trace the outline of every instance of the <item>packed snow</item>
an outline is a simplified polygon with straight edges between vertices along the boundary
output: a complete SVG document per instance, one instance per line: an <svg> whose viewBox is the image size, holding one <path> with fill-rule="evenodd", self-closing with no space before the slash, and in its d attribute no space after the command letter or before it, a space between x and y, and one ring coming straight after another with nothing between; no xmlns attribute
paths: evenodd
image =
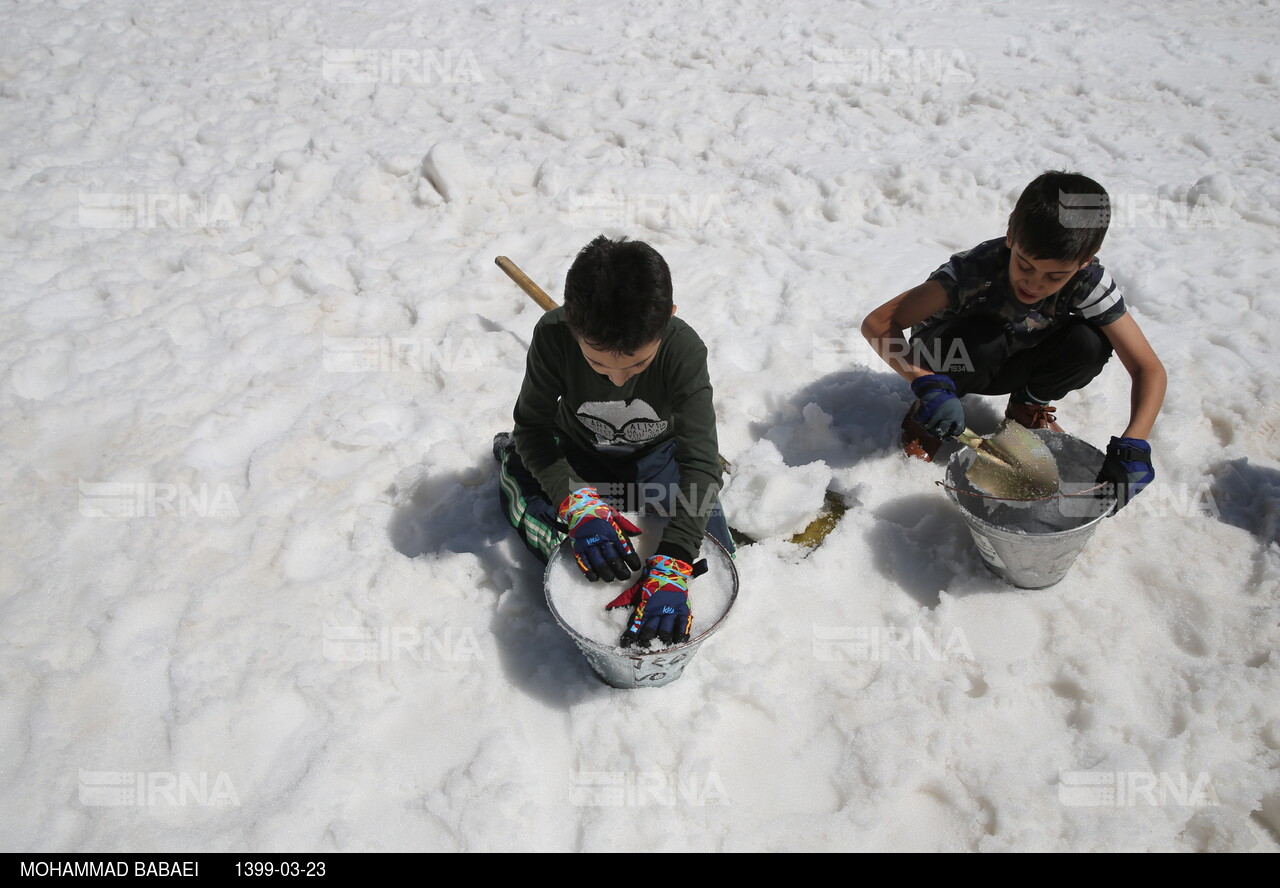
<svg viewBox="0 0 1280 888"><path fill-rule="evenodd" d="M462 0L190 4L166 0L5 1L0 35L3 420L1 846L6 851L678 851L682 850L1275 851L1280 844L1280 414L1273 388L1280 349L1276 251L1280 226L1280 9L1251 2L953 4L758 0L514 3ZM760 472L726 497L760 541L737 552L741 589L730 618L673 684L623 691L603 684L545 606L542 571L501 515L490 439L508 428L537 308L493 264L506 254L556 298L573 255L599 232L649 241L671 264L679 312L708 343L723 456ZM1061 584L1024 593L993 578L939 481L944 467L902 457L897 430L911 393L858 335L861 318L961 250L1002 233L1016 194L1043 169L1081 170L1111 189L1117 213L1101 256L1170 374L1169 396L1151 439L1158 483L1099 528ZM1092 385L1057 405L1063 427L1100 448L1127 423L1129 378L1115 360ZM819 549L795 547L793 502L811 506L829 485L851 506ZM1004 401L988 397L967 407L974 431L991 432Z"/></svg>
<svg viewBox="0 0 1280 888"><path fill-rule="evenodd" d="M750 538L788 537L802 532L822 509L827 489L832 479L832 473L821 460L800 466L788 466L775 442L762 438L753 444L732 466L732 472L722 498L726 514L733 516L733 528Z"/></svg>
<svg viewBox="0 0 1280 888"><path fill-rule="evenodd" d="M639 572L633 573L628 583L592 581L586 579L566 545L551 558L545 575L544 583L548 604L563 625L581 638L614 652L632 654L670 649L654 638L644 649L634 646L624 650L620 645L620 639L634 610L630 607L606 610L605 606L642 577ZM708 632L719 629L719 624L729 610L734 596L736 572L731 559L714 541L704 542L697 559L705 562L706 570L690 581L689 603L693 616L690 640L695 641ZM656 550L666 521L658 515L625 514L643 532L631 540L643 562Z"/></svg>

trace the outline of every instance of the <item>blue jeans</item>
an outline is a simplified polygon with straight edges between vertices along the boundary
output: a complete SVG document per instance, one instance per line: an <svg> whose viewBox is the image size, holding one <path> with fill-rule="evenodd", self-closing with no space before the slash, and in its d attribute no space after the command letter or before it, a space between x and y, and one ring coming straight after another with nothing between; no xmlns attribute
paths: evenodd
<svg viewBox="0 0 1280 888"><path fill-rule="evenodd" d="M616 508L626 511L647 511L662 515L671 514L679 482L679 467L675 458L676 442L668 442L634 459L614 459L561 441L560 446L574 471ZM501 464L499 494L504 514L530 550L545 563L565 536L554 526L558 523L557 504L552 502L522 462L511 443L495 447L495 456ZM732 556L736 550L717 496L710 508L706 529Z"/></svg>

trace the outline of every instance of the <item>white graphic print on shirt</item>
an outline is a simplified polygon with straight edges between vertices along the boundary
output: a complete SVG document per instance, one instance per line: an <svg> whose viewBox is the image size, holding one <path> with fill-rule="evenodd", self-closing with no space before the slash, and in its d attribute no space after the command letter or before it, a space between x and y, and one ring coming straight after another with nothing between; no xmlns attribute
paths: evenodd
<svg viewBox="0 0 1280 888"><path fill-rule="evenodd" d="M660 419L652 407L641 398L629 402L617 401L583 402L576 411L577 418L596 435L596 448L631 450L663 434L669 426L669 421Z"/></svg>

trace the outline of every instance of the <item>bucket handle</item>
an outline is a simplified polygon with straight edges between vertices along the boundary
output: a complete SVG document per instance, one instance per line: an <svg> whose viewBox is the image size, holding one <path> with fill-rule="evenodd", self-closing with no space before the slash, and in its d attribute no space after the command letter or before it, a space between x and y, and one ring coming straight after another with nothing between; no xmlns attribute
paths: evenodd
<svg viewBox="0 0 1280 888"><path fill-rule="evenodd" d="M934 481L935 484L947 490L957 493L975 497L1004 501L1027 502L1034 502L1054 499L1080 496L1091 493L1107 485L1111 482L1103 482L1079 492L1067 494L1060 493L1042 497L1026 498L1015 498L994 496L965 490L946 484L942 481Z"/></svg>

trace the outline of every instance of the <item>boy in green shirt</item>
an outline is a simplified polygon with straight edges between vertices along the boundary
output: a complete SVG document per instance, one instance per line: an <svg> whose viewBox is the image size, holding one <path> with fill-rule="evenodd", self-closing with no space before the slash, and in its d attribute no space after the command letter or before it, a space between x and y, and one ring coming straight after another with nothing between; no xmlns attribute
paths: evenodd
<svg viewBox="0 0 1280 888"><path fill-rule="evenodd" d="M563 306L544 314L534 329L521 390L514 409L514 432L495 436L494 453L500 464L500 497L506 518L543 563L568 536L578 564L589 581L625 581L642 565L628 537L638 531L617 509L638 511L647 505L670 518L640 580L607 606L636 607L621 642L645 644L656 635L667 644L688 639L691 621L688 588L704 533L709 531L731 554L734 547L718 499L722 479L705 345L691 327L675 316L670 272L662 256L645 243L597 237L579 253L567 274Z"/></svg>

